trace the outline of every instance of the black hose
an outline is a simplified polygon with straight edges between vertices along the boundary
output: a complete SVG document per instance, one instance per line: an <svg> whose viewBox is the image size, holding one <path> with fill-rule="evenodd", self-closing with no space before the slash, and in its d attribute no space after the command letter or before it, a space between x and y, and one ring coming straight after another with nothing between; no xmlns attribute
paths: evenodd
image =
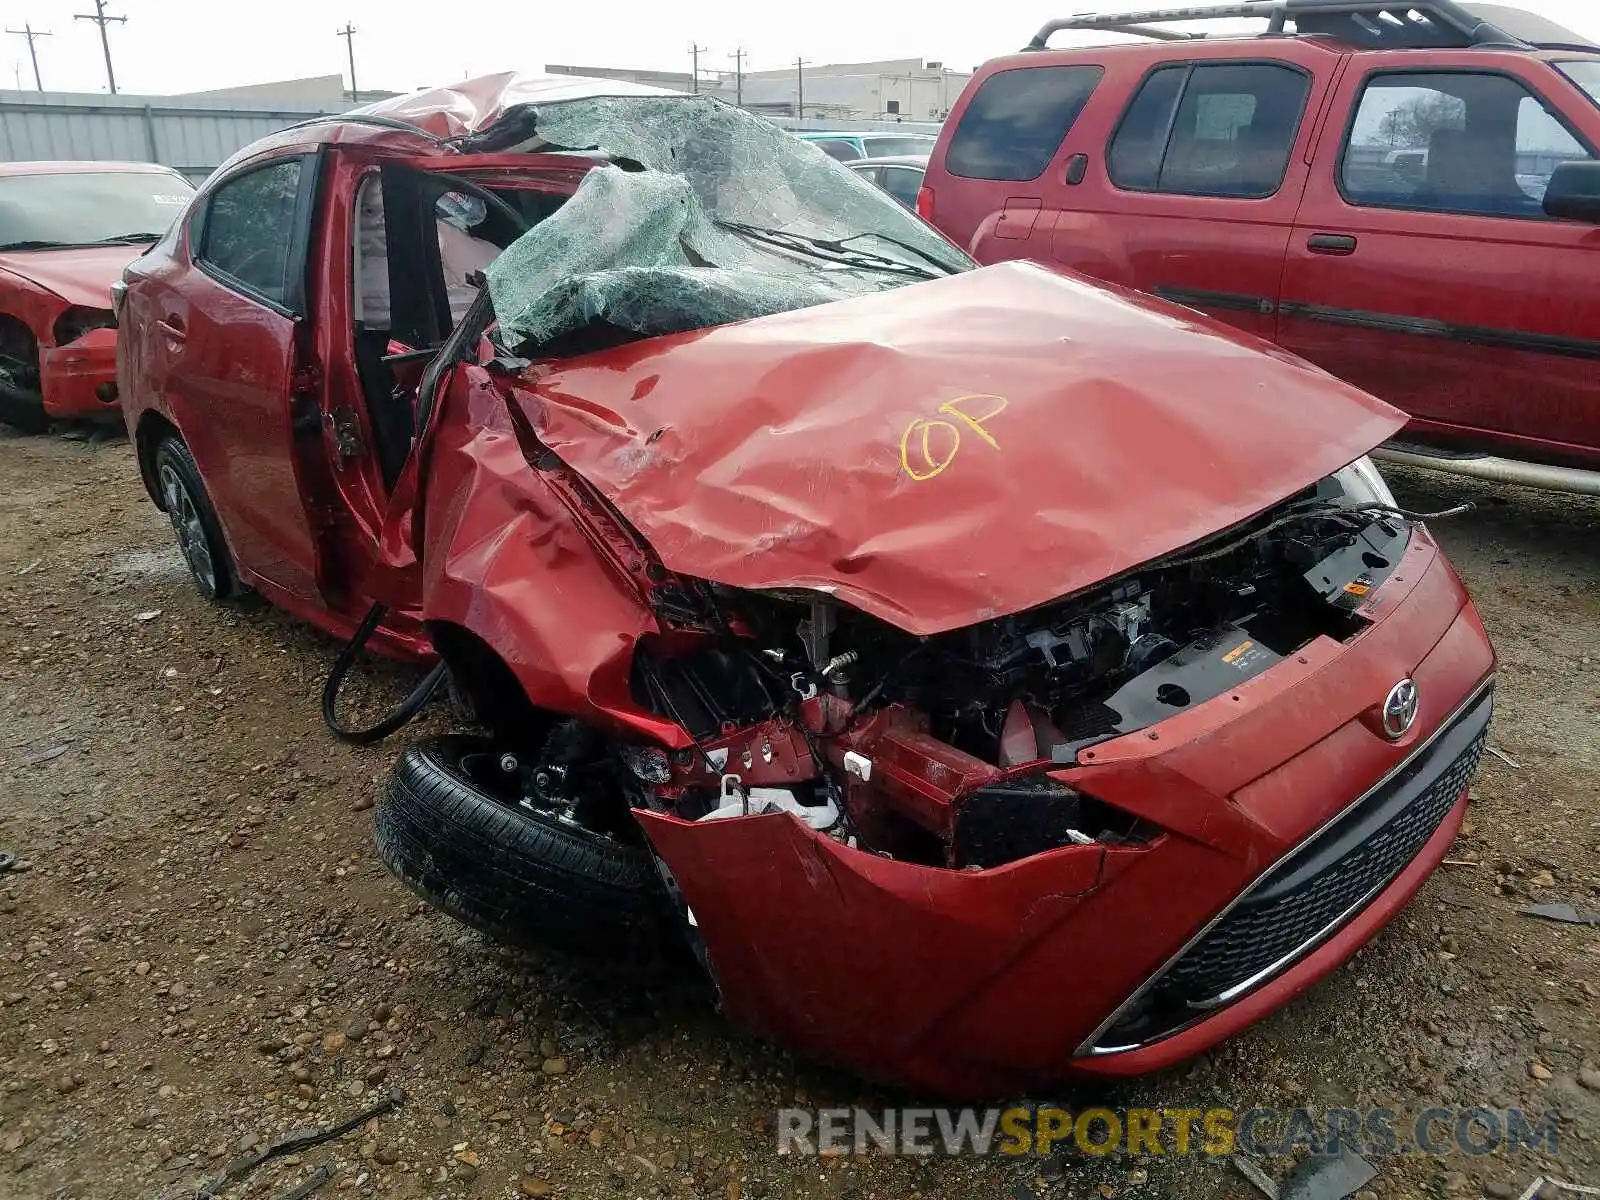
<svg viewBox="0 0 1600 1200"><path fill-rule="evenodd" d="M433 668L392 714L379 723L364 730L344 728L339 722L336 712L337 699L344 682L358 655L388 610L384 604L374 604L340 654L329 674L322 693L322 715L329 730L342 741L360 745L372 744L387 738L413 720L433 696L446 677L447 667L442 661Z"/></svg>

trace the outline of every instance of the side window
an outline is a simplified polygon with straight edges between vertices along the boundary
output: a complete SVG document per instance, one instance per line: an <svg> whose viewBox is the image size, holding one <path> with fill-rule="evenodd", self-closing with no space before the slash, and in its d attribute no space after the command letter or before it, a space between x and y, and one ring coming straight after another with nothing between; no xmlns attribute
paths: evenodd
<svg viewBox="0 0 1600 1200"><path fill-rule="evenodd" d="M967 178L1016 181L1036 179L1045 169L1081 113L1104 74L1102 67L1089 65L1020 67L992 75L982 84L967 105L946 152L946 167L952 174Z"/></svg>
<svg viewBox="0 0 1600 1200"><path fill-rule="evenodd" d="M1529 198L1542 206L1551 175L1561 163L1576 161L1588 161L1594 158L1558 118L1537 99L1530 95L1524 96L1519 106L1516 151L1517 185Z"/></svg>
<svg viewBox="0 0 1600 1200"><path fill-rule="evenodd" d="M1119 188L1134 190L1156 190L1159 181L1161 165L1176 109L1189 73L1185 65L1160 68L1150 75L1132 101L1114 135L1107 154L1110 179Z"/></svg>
<svg viewBox="0 0 1600 1200"><path fill-rule="evenodd" d="M295 252L296 217L306 160L298 157L282 160L226 181L209 198L198 259L263 298L280 305L291 306L298 290L291 278L291 266L298 258Z"/></svg>
<svg viewBox="0 0 1600 1200"><path fill-rule="evenodd" d="M1264 198L1275 194L1282 184L1309 93L1310 77L1290 67L1269 63L1221 63L1164 67L1150 74L1132 102L1112 139L1107 158L1112 182L1122 189L1217 197Z"/></svg>
<svg viewBox="0 0 1600 1200"><path fill-rule="evenodd" d="M1534 219L1543 219L1542 200L1551 175L1562 162L1590 160L1595 156L1551 109L1510 75L1476 72L1377 74L1366 84L1352 124L1340 170L1341 191L1352 204Z"/></svg>
<svg viewBox="0 0 1600 1200"><path fill-rule="evenodd" d="M822 149L829 156L840 161L849 161L861 158L862 154L851 141L840 139L812 139L810 143Z"/></svg>
<svg viewBox="0 0 1600 1200"><path fill-rule="evenodd" d="M915 210L917 194L923 182L923 172L914 168L889 166L884 168L882 186L887 192L908 209Z"/></svg>

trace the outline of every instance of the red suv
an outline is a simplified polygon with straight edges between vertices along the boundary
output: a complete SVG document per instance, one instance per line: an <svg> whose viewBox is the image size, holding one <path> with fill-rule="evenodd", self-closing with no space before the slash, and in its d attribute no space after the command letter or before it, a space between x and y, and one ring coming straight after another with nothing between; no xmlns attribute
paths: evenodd
<svg viewBox="0 0 1600 1200"><path fill-rule="evenodd" d="M392 720L352 735L334 712L338 680L361 643L442 664L485 730L406 749L373 818L379 853L406 885L491 936L609 949L687 940L736 1020L817 1056L953 1094L1012 1094L1074 1072L1125 1074L1170 1064L1243 1027L1332 971L1409 900L1455 837L1490 719L1494 655L1467 595L1425 527L1400 509L1364 455L1404 424L1382 401L1183 308L1021 262L981 268L865 179L759 118L707 97L617 93L616 82L558 78L477 81L272 135L220 169L167 238L128 270L118 371L144 477L208 597L249 588L352 642L324 693L325 716L347 736L378 736L428 699L427 680Z"/></svg>
<svg viewBox="0 0 1600 1200"><path fill-rule="evenodd" d="M1029 257L1180 302L1269 340L1406 410L1406 444L1383 452L1474 475L1600 493L1600 371L1600 48L1540 18L1497 6L1333 0L1264 0L1217 10L1189 8L1051 21L1023 53L989 62L973 78L947 121L927 171L920 212L982 262ZM1190 23L1218 15L1267 19L1267 36L1196 36ZM1143 34L1139 43L1046 49L1056 31Z"/></svg>

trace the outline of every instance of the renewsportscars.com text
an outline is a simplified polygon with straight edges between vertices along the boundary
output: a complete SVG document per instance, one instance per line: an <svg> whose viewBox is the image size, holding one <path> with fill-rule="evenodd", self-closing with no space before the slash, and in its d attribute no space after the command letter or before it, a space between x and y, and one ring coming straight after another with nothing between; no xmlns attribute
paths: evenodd
<svg viewBox="0 0 1600 1200"><path fill-rule="evenodd" d="M858 1154L1046 1156L1059 1147L1091 1155L1126 1154L1227 1156L1239 1152L1258 1156L1285 1155L1300 1147L1313 1154L1338 1154L1345 1149L1369 1157L1405 1154L1478 1156L1522 1150L1556 1154L1558 1134L1555 1118L1533 1116L1520 1109L1434 1107L1410 1115L1388 1108L1272 1109L1184 1108L1114 1109L1097 1107L1075 1111L1053 1106L1020 1106L1001 1109L900 1108L874 1111L846 1108L778 1110L778 1154L827 1155Z"/></svg>

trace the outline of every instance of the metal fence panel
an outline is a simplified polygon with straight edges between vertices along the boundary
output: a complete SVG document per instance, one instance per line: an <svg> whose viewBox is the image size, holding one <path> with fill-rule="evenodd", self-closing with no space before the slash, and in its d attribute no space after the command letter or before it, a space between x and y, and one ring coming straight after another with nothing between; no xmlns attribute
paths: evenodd
<svg viewBox="0 0 1600 1200"><path fill-rule="evenodd" d="M0 89L0 161L59 159L153 161L172 167L197 182L237 150L277 130L322 114L327 110L253 106L239 102L196 99L7 91Z"/></svg>
<svg viewBox="0 0 1600 1200"><path fill-rule="evenodd" d="M238 101L177 97L118 96L0 90L0 160L74 159L152 161L173 167L197 183L236 151L269 134L328 111L250 105ZM770 118L782 128L795 129L938 133L937 122Z"/></svg>

